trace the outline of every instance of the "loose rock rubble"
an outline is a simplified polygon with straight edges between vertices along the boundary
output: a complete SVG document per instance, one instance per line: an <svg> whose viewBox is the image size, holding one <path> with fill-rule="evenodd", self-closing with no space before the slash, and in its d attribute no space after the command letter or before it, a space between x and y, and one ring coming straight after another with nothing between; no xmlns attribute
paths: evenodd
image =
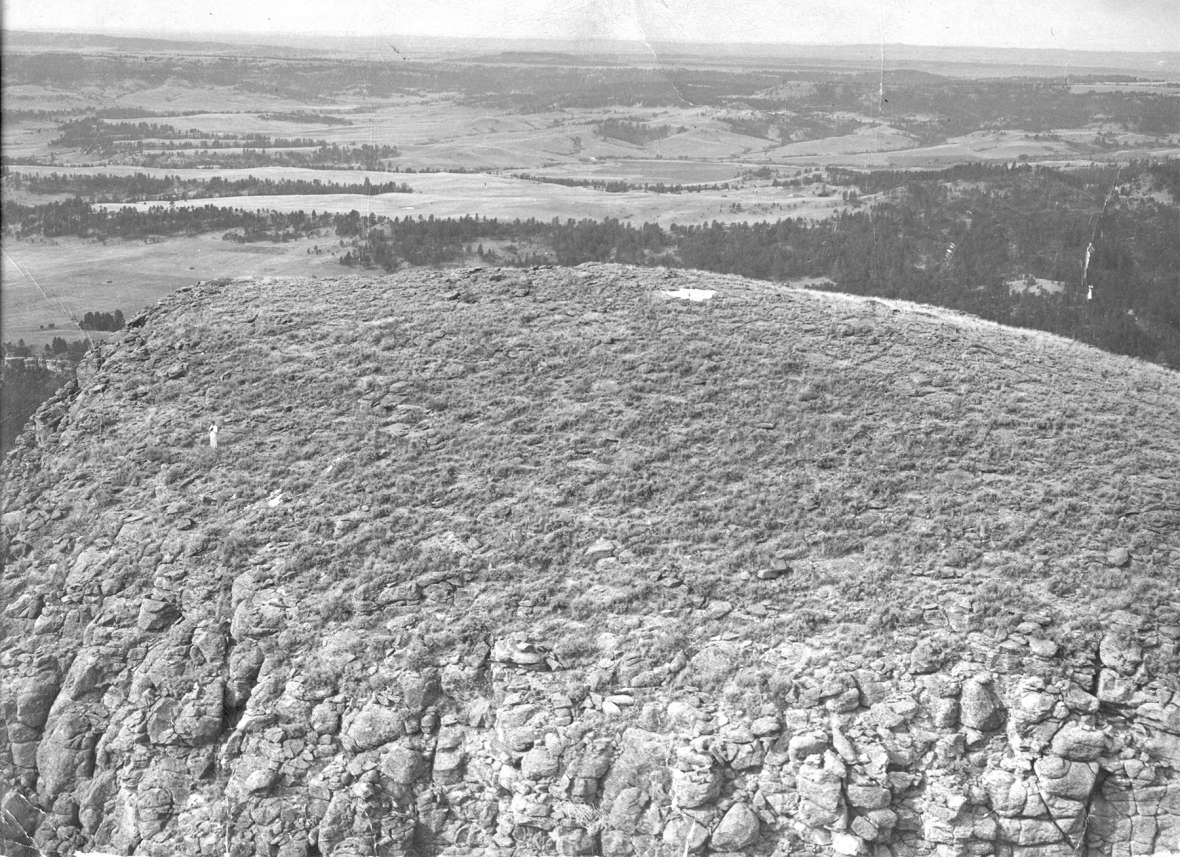
<svg viewBox="0 0 1180 857"><path fill-rule="evenodd" d="M911 855L1024 857L1164 855L1180 849L1180 519L1171 478L1180 472L1176 374L1053 340L902 305L797 291L732 278L593 265L571 270L415 272L378 280L207 283L169 298L83 366L77 382L45 405L6 465L0 676L4 729L0 765L4 853L347 857L366 855ZM715 291L708 303L650 299L683 288Z"/></svg>

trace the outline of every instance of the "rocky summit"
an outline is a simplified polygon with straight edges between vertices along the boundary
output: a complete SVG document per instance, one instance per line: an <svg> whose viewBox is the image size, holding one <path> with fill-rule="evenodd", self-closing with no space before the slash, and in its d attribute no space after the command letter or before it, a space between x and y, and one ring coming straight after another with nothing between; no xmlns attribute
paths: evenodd
<svg viewBox="0 0 1180 857"><path fill-rule="evenodd" d="M1180 375L1066 341L928 308L691 272L596 265L570 269L411 271L383 278L217 281L181 290L133 321L83 363L76 381L41 408L5 464L1 640L3 853L324 857L371 855L909 855L1034 857L1163 855L1180 849Z"/></svg>

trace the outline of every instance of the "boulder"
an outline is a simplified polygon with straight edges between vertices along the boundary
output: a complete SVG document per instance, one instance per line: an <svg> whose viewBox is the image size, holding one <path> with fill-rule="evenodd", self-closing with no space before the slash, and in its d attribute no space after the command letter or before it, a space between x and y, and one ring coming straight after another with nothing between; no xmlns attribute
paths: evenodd
<svg viewBox="0 0 1180 857"><path fill-rule="evenodd" d="M137 620L137 626L144 631L160 631L172 624L180 617L180 610L173 604L164 600L149 597L144 599L141 604Z"/></svg>
<svg viewBox="0 0 1180 857"><path fill-rule="evenodd" d="M406 787L412 785L422 773L424 762L420 753L412 748L398 745L390 748L382 754L380 762L380 769L383 775L394 785Z"/></svg>
<svg viewBox="0 0 1180 857"><path fill-rule="evenodd" d="M774 716L762 716L753 721L750 728L754 736L759 737L765 737L778 734L781 730L781 724L778 717Z"/></svg>
<svg viewBox="0 0 1180 857"><path fill-rule="evenodd" d="M516 641L501 639L494 644L491 654L493 661L527 670L543 671L548 669L547 655L545 651L536 644L530 641Z"/></svg>
<svg viewBox="0 0 1180 857"><path fill-rule="evenodd" d="M1098 767L1095 763L1076 762L1056 756L1048 756L1038 759L1034 764L1034 770L1037 776L1041 791L1045 794L1080 802L1086 799L1089 795L1097 776Z"/></svg>
<svg viewBox="0 0 1180 857"><path fill-rule="evenodd" d="M1142 660L1143 654L1141 644L1128 632L1117 631L1106 634L1102 639L1099 646L1099 656L1102 663L1106 666L1124 675L1131 675Z"/></svg>
<svg viewBox="0 0 1180 857"><path fill-rule="evenodd" d="M647 795L643 790L637 787L629 787L621 790L615 798L610 807L607 817L607 823L611 828L626 833L635 833L638 828L639 821L647 804Z"/></svg>
<svg viewBox="0 0 1180 857"><path fill-rule="evenodd" d="M598 852L598 837L582 827L559 827L553 831L553 837L556 853L565 857L577 857L577 855L590 855Z"/></svg>
<svg viewBox="0 0 1180 857"><path fill-rule="evenodd" d="M590 752L580 760L577 773L584 777L602 778L602 799L608 803L628 787L645 787L653 776L665 776L663 767L671 752L671 736L631 726L624 731L619 741L617 751L613 754L604 750Z"/></svg>
<svg viewBox="0 0 1180 857"><path fill-rule="evenodd" d="M372 749L388 743L402 736L405 730L405 719L400 713L373 702L369 702L356 714L346 728L343 736L346 744L360 751Z"/></svg>
<svg viewBox="0 0 1180 857"><path fill-rule="evenodd" d="M78 779L88 777L94 764L93 749L98 737L92 733L89 721L80 711L70 710L55 717L36 749L36 764L38 772L38 789L41 794L54 797L71 788Z"/></svg>
<svg viewBox="0 0 1180 857"><path fill-rule="evenodd" d="M259 769L251 772L247 777L243 786L246 792L252 793L266 791L270 789L277 779L277 772L269 769Z"/></svg>
<svg viewBox="0 0 1180 857"><path fill-rule="evenodd" d="M691 771L673 770L672 775L672 797L675 806L685 808L699 807L716 799L721 790L721 780L718 772L712 769L698 769Z"/></svg>
<svg viewBox="0 0 1180 857"><path fill-rule="evenodd" d="M862 839L854 834L843 831L836 831L832 833L831 844L831 850L836 854L843 855L843 857L853 857L862 853L864 849L864 843Z"/></svg>
<svg viewBox="0 0 1180 857"><path fill-rule="evenodd" d="M1130 550L1125 547L1120 546L1111 548L1106 554L1105 559L1107 565L1118 568L1123 568L1130 564L1132 557Z"/></svg>
<svg viewBox="0 0 1180 857"><path fill-rule="evenodd" d="M16 697L16 718L18 722L35 730L40 730L44 725L50 710L60 690L59 675L54 671L42 670L29 678L21 685Z"/></svg>
<svg viewBox="0 0 1180 857"><path fill-rule="evenodd" d="M840 776L832 769L811 764L803 764L797 775L797 790L801 799L797 816L804 824L814 828L825 827L834 823L840 816L843 782Z"/></svg>
<svg viewBox="0 0 1180 857"><path fill-rule="evenodd" d="M6 793L0 803L0 831L2 831L4 822L12 822L26 835L31 834L36 830L45 813L19 791L11 790Z"/></svg>
<svg viewBox="0 0 1180 857"><path fill-rule="evenodd" d="M257 639L273 635L286 625L287 617L287 608L276 591L266 590L259 592L251 592L237 605L231 621L230 634L234 640L240 641L248 638Z"/></svg>
<svg viewBox="0 0 1180 857"><path fill-rule="evenodd" d="M846 791L847 799L852 807L863 810L869 810L881 808L888 806L891 800L891 793L888 789L872 783L852 783L847 786Z"/></svg>
<svg viewBox="0 0 1180 857"><path fill-rule="evenodd" d="M435 782L442 784L448 784L457 782L461 780L467 757L466 753L462 749L438 750L433 758L433 778Z"/></svg>
<svg viewBox="0 0 1180 857"><path fill-rule="evenodd" d="M538 745L527 751L521 761L521 774L527 778L535 780L555 776L559 769L560 761L548 748Z"/></svg>
<svg viewBox="0 0 1180 857"><path fill-rule="evenodd" d="M707 828L691 817L683 816L672 818L665 826L662 837L664 843L676 854L691 854L703 851L708 840L709 832Z"/></svg>
<svg viewBox="0 0 1180 857"><path fill-rule="evenodd" d="M989 682L978 679L971 679L964 682L960 699L960 720L964 726L983 732L999 728L1004 723L1005 713L1002 703L993 691Z"/></svg>
<svg viewBox="0 0 1180 857"><path fill-rule="evenodd" d="M821 732L808 732L795 735L788 741L788 752L791 760L801 760L809 756L822 755L829 745L829 741L827 735Z"/></svg>
<svg viewBox="0 0 1180 857"><path fill-rule="evenodd" d="M737 802L726 812L711 835L710 846L714 851L739 851L754 843L759 836L760 824L758 817L745 802Z"/></svg>
<svg viewBox="0 0 1180 857"><path fill-rule="evenodd" d="M1058 756L1075 761L1094 761L1106 751L1110 739L1101 731L1077 724L1066 724L1054 735L1051 745L1051 751Z"/></svg>

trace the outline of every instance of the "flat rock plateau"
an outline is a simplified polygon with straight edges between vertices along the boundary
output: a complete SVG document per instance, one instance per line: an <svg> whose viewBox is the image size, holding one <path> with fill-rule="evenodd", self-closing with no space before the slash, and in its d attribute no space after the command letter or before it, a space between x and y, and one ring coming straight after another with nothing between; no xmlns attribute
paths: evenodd
<svg viewBox="0 0 1180 857"><path fill-rule="evenodd" d="M40 409L5 464L0 641L4 853L317 857L364 855L815 855L1048 857L1166 855L1180 846L1180 375L1043 334L1014 330L940 310L684 271L593 265L571 268L412 271L383 278L212 281L177 291L87 358L76 381Z"/></svg>

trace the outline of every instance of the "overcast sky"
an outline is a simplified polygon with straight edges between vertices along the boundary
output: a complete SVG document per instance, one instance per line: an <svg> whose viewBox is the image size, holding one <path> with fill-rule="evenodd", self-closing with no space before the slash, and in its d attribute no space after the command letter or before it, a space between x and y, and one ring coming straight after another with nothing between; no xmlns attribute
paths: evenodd
<svg viewBox="0 0 1180 857"><path fill-rule="evenodd" d="M930 45L962 45L1105 50L1180 50L1180 0L194 0L190 2L142 0L3 0L4 28L159 31L190 34L240 32L314 33L367 35L388 34L578 39L611 38L655 41L736 41L837 44L891 42Z"/></svg>

